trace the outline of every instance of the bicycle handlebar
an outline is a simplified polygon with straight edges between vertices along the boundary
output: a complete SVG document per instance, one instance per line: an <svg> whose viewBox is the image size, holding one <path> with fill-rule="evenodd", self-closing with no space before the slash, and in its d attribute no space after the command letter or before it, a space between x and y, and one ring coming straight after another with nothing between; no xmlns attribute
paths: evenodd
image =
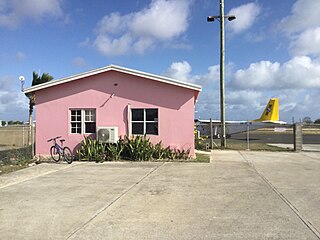
<svg viewBox="0 0 320 240"><path fill-rule="evenodd" d="M49 139L49 140L46 141L49 142L54 140L55 141L57 139L63 137L61 136L57 136L57 137Z"/></svg>

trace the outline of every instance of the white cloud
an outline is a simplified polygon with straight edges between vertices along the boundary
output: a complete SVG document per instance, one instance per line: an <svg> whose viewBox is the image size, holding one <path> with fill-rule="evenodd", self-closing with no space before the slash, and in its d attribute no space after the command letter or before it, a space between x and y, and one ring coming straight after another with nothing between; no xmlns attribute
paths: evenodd
<svg viewBox="0 0 320 240"><path fill-rule="evenodd" d="M316 10L320 9L320 1L316 0L297 0L293 6L291 10L291 15L288 16L282 19L279 25L280 29L284 32L288 34L291 34L300 32L305 30L309 28L313 28L319 26L319 12Z"/></svg>
<svg viewBox="0 0 320 240"><path fill-rule="evenodd" d="M148 49L152 49L154 46L154 40L152 38L144 37L145 38L140 38L135 42L134 43L132 47L137 53L142 54Z"/></svg>
<svg viewBox="0 0 320 240"><path fill-rule="evenodd" d="M289 16L285 17L280 21L278 25L278 29L286 34L290 41L289 48L290 52L295 56L303 55L320 56L319 43L320 45L320 25L319 21L318 12L316 9L320 9L320 1L314 0L297 0L293 5Z"/></svg>
<svg viewBox="0 0 320 240"><path fill-rule="evenodd" d="M213 65L208 68L208 73L202 76L201 78L205 80L204 81L208 82L212 81L216 81L220 80L220 65Z"/></svg>
<svg viewBox="0 0 320 240"><path fill-rule="evenodd" d="M273 97L278 97L280 102L280 120L291 122L293 116L296 121L308 115L313 119L320 118L319 112L320 102L320 61L313 60L307 56L301 56L299 57L294 57L290 60L282 64L277 62L265 61L250 64L247 68L241 69L234 71L231 63L226 65L226 88L225 92L226 110L226 116L227 120L248 120L257 119L261 114L269 99ZM220 115L220 93L219 89L220 69L219 65L210 66L205 73L196 75L192 73L192 67L190 63L185 60L180 62L173 62L166 72L167 76L201 85L202 85L202 91L199 96L195 111L196 109L195 117L203 119L219 119Z"/></svg>
<svg viewBox="0 0 320 240"><path fill-rule="evenodd" d="M7 91L11 90L12 87L12 83L13 85L15 79L13 77L6 75L5 76L1 76L0 79L0 89L3 91Z"/></svg>
<svg viewBox="0 0 320 240"><path fill-rule="evenodd" d="M166 75L172 78L183 81L187 81L187 82L191 81L190 77L189 75L192 69L190 65L187 61L182 61L184 62L173 62L166 72L165 76Z"/></svg>
<svg viewBox="0 0 320 240"><path fill-rule="evenodd" d="M21 119L21 117L24 113L27 118L28 101L27 97L17 88L17 83L16 85L17 79L11 76L5 76L0 76L0 112L5 113L6 119L0 119L3 120L10 120Z"/></svg>
<svg viewBox="0 0 320 240"><path fill-rule="evenodd" d="M279 63L273 63L269 61L260 61L262 62L254 63L250 64L249 68L236 71L233 82L231 84L233 87L241 89L251 88L252 89L268 89L273 88L276 80L276 76L279 71L280 65Z"/></svg>
<svg viewBox="0 0 320 240"><path fill-rule="evenodd" d="M225 97L226 105L226 114L227 120L249 120L258 118L266 105L269 99L273 97L278 97L280 101L280 112L281 120L290 122L293 116L297 120L309 115L314 119L320 117L318 110L320 106L320 63L306 56L301 56L292 58L292 59L282 64L277 62L265 61L250 64L248 68L232 71L232 64L227 64L226 79L232 79L230 82L226 81ZM188 76L189 81L202 85L202 91L199 96L196 106L196 112L195 117L205 119L211 118L219 120L220 112L219 71L219 65L210 66L206 73L198 75L192 75L190 63L184 64L189 68L183 68L184 62L180 62L179 64L175 63L168 69L173 69L183 76Z"/></svg>
<svg viewBox="0 0 320 240"><path fill-rule="evenodd" d="M134 14L132 21L130 23L130 28L133 33L139 36L143 36L166 40L180 35L186 30L188 25L187 21L189 10L190 1L182 0L153 0L148 8Z"/></svg>
<svg viewBox="0 0 320 240"><path fill-rule="evenodd" d="M131 21L131 17L129 13L129 15L121 16L120 13L112 13L109 15L104 16L98 23L97 26L97 30L98 34L109 33L118 33L123 31L128 23L128 21Z"/></svg>
<svg viewBox="0 0 320 240"><path fill-rule="evenodd" d="M257 3L253 2L251 3L245 4L235 8L231 9L227 15L235 15L237 19L231 22L227 22L227 29L231 31L232 33L237 34L242 32L248 29L253 25L261 11L260 7Z"/></svg>
<svg viewBox="0 0 320 240"><path fill-rule="evenodd" d="M26 19L32 19L38 21L46 17L63 17L62 2L65 0L1 0L0 7L0 26L8 27L9 28L14 28L18 26Z"/></svg>
<svg viewBox="0 0 320 240"><path fill-rule="evenodd" d="M130 35L128 35L130 34L124 35L119 38L112 39L112 38L107 35L98 35L94 42L94 45L97 49L99 51L105 55L110 56L122 55L128 52L129 51L132 44L132 40Z"/></svg>
<svg viewBox="0 0 320 240"><path fill-rule="evenodd" d="M289 61L283 64L279 77L279 81L282 88L286 88L288 89L292 88L301 89L307 89L320 88L320 64L317 62L306 56L299 57L295 57Z"/></svg>
<svg viewBox="0 0 320 240"><path fill-rule="evenodd" d="M118 13L112 13L103 17L98 23L96 29L97 36L94 42L94 46L102 53L107 56L123 55L131 52L143 54L146 50L151 49L159 42L165 43L169 41L169 42L182 35L186 30L188 26L188 22L189 10L192 0L153 0L148 7L145 8L138 12L131 13L126 15L121 15Z"/></svg>
<svg viewBox="0 0 320 240"><path fill-rule="evenodd" d="M169 68L168 68L164 74L165 75L172 78L183 81L194 83L200 85L206 86L219 81L220 77L220 65L215 65L208 67L208 72L207 72L203 74L195 75L191 75L192 68L190 64L186 61L181 61L183 62L173 62ZM226 76L230 76L230 70L231 64L227 64L226 67Z"/></svg>
<svg viewBox="0 0 320 240"><path fill-rule="evenodd" d="M315 55L320 56L320 47L319 49L320 43L320 27L316 27L318 28L311 28L304 31L291 43L291 52L295 55Z"/></svg>
<svg viewBox="0 0 320 240"><path fill-rule="evenodd" d="M250 64L249 68L245 69L240 69L234 74L234 78L230 85L235 88L240 89L281 89L320 88L320 64L317 62L306 56L301 56L299 57L295 57L289 61L281 65L277 62L273 63L269 61L263 61L256 63Z"/></svg>
<svg viewBox="0 0 320 240"><path fill-rule="evenodd" d="M245 106L247 105L245 104L251 104L257 102L257 100L261 98L262 94L260 91L245 90L242 90L238 91L228 91L226 95L226 97L228 104L234 105L238 105L240 103Z"/></svg>

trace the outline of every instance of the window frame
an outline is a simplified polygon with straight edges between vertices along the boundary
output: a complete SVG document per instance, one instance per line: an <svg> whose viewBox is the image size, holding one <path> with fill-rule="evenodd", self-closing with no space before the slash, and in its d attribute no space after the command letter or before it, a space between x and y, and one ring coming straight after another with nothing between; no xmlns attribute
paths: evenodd
<svg viewBox="0 0 320 240"><path fill-rule="evenodd" d="M157 108L131 108L130 127L131 131L130 134L133 135L139 135L141 136L146 135L155 136L159 136L159 109ZM157 134L154 134L146 133L147 129L147 123L157 123ZM141 134L137 134L133 133L133 123L142 123L143 125L143 133ZM158 115L156 119L157 120L149 121L151 120L147 120L147 110L156 110ZM136 110L143 110L143 120L138 120L134 121L133 118L133 111Z"/></svg>
<svg viewBox="0 0 320 240"><path fill-rule="evenodd" d="M69 129L70 127L69 133L72 134L94 134L97 132L86 132L86 123L95 123L95 131L96 129L96 115L97 117L96 109L94 108L72 108L70 109L69 110L70 114L69 123ZM81 125L81 131L79 132L72 132L72 123L80 123ZM72 111L80 111L80 121L77 120L77 119L74 121L72 121ZM91 114L87 115L86 112L87 111L91 111ZM89 116L90 120L86 120L86 117ZM76 116L78 116L77 114Z"/></svg>

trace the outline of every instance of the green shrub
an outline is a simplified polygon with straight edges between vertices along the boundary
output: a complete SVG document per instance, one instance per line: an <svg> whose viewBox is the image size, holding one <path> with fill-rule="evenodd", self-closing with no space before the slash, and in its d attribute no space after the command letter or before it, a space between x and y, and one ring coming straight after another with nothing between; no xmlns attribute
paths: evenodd
<svg viewBox="0 0 320 240"><path fill-rule="evenodd" d="M154 145L153 150L153 156L151 156L155 159L164 159L164 158L166 155L166 151L164 147L163 148L162 143L160 140L160 142Z"/></svg>
<svg viewBox="0 0 320 240"><path fill-rule="evenodd" d="M190 153L190 149L186 150L182 149L183 150L177 149L174 150L174 155L175 159L179 159L186 160L189 158Z"/></svg>
<svg viewBox="0 0 320 240"><path fill-rule="evenodd" d="M121 159L122 154L125 147L122 140L121 139L117 142L119 143L108 143L104 145L106 146L105 149L106 149L105 154L105 160L110 160L108 161L116 160L116 161Z"/></svg>
<svg viewBox="0 0 320 240"><path fill-rule="evenodd" d="M150 143L150 139L145 136L134 136L130 137L126 136L125 137L123 141L124 149L125 150L123 155L122 155L124 159L134 160L143 161L148 161L152 159L154 148L151 142Z"/></svg>
<svg viewBox="0 0 320 240"><path fill-rule="evenodd" d="M32 151L31 146L27 147L19 148L15 149L11 149L2 151L0 151L0 163L7 165L13 164L24 165L32 161Z"/></svg>
<svg viewBox="0 0 320 240"><path fill-rule="evenodd" d="M198 150L207 150L208 146L207 147L208 143L208 139L205 137L201 137L199 138L195 138L195 148Z"/></svg>
<svg viewBox="0 0 320 240"><path fill-rule="evenodd" d="M89 137L84 136L84 140L82 142L80 147L77 152L78 152L79 160L86 161L90 161L103 162L105 157L105 145L103 144L99 144L98 141Z"/></svg>
<svg viewBox="0 0 320 240"><path fill-rule="evenodd" d="M79 159L83 160L101 162L108 160L110 161L124 159L124 160L141 161L159 160L170 159L170 160L179 159L185 160L189 158L190 149L187 150L171 149L169 147L165 148L162 145L162 141L154 145L151 143L150 139L145 136L134 136L130 137L126 136L122 140L122 138L116 143L103 143L99 144L98 141L89 137L85 137L81 144L80 148L78 150Z"/></svg>

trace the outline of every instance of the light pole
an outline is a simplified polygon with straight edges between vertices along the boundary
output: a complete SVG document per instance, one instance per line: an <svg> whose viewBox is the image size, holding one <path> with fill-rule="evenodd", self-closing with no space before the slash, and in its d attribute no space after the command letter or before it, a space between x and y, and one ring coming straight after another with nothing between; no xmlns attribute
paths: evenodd
<svg viewBox="0 0 320 240"><path fill-rule="evenodd" d="M28 142L28 146L32 145L31 146L32 159L34 156L34 141L33 128L32 115L29 114L29 125ZM19 79L21 83L21 92L24 92L24 89L25 77L21 75L20 77L19 75Z"/></svg>
<svg viewBox="0 0 320 240"><path fill-rule="evenodd" d="M19 78L19 79L21 83L21 92L23 92L24 91L24 87L25 77L21 75Z"/></svg>
<svg viewBox="0 0 320 240"><path fill-rule="evenodd" d="M221 147L224 148L226 147L226 138L225 117L225 98L224 94L225 90L224 85L224 72L225 52L225 48L224 27L224 20L227 19L231 21L237 18L233 15L224 16L224 0L220 0L220 16L211 16L207 17L207 21L210 22L214 21L216 19L221 22L220 23L220 108L221 130Z"/></svg>

